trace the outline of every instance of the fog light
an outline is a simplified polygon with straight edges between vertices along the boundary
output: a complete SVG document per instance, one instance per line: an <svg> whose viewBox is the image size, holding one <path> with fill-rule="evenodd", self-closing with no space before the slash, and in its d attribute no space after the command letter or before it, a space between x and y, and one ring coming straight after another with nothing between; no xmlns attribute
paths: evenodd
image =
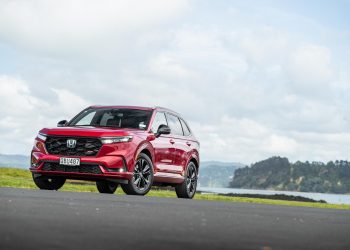
<svg viewBox="0 0 350 250"><path fill-rule="evenodd" d="M31 159L31 166L35 168L37 168L39 166L39 162L32 154Z"/></svg>
<svg viewBox="0 0 350 250"><path fill-rule="evenodd" d="M126 172L125 168L123 167L119 168L108 168L106 169L110 172L118 172L119 173Z"/></svg>

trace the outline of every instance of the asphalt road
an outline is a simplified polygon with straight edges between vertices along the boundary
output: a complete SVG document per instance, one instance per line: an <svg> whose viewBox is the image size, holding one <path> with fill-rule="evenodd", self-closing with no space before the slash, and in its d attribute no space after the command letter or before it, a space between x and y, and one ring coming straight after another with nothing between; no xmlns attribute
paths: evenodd
<svg viewBox="0 0 350 250"><path fill-rule="evenodd" d="M123 249L157 250L178 249L260 249L266 250L275 249L350 249L350 211L265 205L242 203L204 201L148 197L122 196L91 193L82 193L0 188L0 250L13 249Z"/></svg>

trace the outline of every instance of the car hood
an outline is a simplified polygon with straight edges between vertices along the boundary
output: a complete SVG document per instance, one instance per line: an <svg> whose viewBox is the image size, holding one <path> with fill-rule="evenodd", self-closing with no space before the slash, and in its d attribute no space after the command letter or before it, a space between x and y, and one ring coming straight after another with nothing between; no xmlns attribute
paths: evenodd
<svg viewBox="0 0 350 250"><path fill-rule="evenodd" d="M42 133L48 135L70 136L75 136L96 137L110 137L119 136L134 135L144 133L144 131L137 130L133 129L122 129L114 128L92 127L82 127L76 126L78 127L69 127L49 128L45 128L39 131Z"/></svg>

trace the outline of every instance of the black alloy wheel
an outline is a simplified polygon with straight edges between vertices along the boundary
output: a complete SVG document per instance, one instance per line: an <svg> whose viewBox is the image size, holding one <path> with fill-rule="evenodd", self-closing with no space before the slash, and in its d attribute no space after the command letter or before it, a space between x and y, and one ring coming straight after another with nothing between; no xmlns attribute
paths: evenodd
<svg viewBox="0 0 350 250"><path fill-rule="evenodd" d="M176 193L178 198L183 198L192 199L194 196L196 192L197 182L197 170L196 165L192 162L190 162L187 167L187 169L184 182L180 184L178 184L175 188Z"/></svg>
<svg viewBox="0 0 350 250"><path fill-rule="evenodd" d="M154 175L153 170L153 164L151 160L146 154L142 153L140 153L136 161L135 165L132 179L130 180L128 184L122 184L121 186L124 192L129 195L144 195L148 193L152 186L153 182Z"/></svg>

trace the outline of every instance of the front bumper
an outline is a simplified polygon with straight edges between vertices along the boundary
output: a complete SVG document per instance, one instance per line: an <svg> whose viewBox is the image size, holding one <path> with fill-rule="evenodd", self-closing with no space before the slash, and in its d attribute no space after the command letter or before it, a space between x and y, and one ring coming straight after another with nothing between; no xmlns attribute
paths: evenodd
<svg viewBox="0 0 350 250"><path fill-rule="evenodd" d="M125 161L122 156L115 155L111 155L99 157L86 157L64 156L60 156L44 154L40 152L32 152L32 155L30 171L36 175L57 176L61 176L70 179L96 180L101 179L106 179L122 183L127 183L132 177L132 173L127 171L128 169ZM64 166L59 164L60 157L80 158L80 166Z"/></svg>

